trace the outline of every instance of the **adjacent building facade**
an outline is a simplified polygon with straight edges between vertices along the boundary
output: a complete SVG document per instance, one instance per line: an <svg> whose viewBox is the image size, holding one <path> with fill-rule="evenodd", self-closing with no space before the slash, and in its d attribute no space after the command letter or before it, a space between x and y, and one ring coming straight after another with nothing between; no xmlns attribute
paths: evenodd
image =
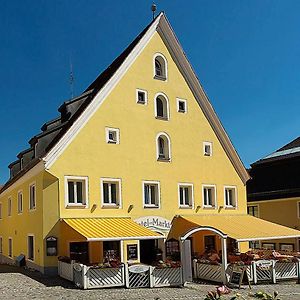
<svg viewBox="0 0 300 300"><path fill-rule="evenodd" d="M264 158L259 160L251 165L249 172L251 177L247 184L248 209L248 213L257 217L298 230L300 229L300 184L298 180L300 171L300 139L299 137ZM289 250L294 251L299 250L299 240L295 238L280 240L262 241L256 244L257 247L269 248L279 250Z"/></svg>
<svg viewBox="0 0 300 300"><path fill-rule="evenodd" d="M67 256L85 263L98 263L110 255L117 255L121 261L137 261L150 263L159 250L164 257L179 252L179 245L175 238L167 241L172 219L176 216L228 216L247 215L246 183L249 177L190 65L165 15L160 13L125 50L80 96L63 103L59 109L59 116L43 125L40 132L29 141L30 146L27 150L20 152L16 161L9 165L11 176L0 192L0 234L2 261L11 262L20 254L26 255L27 264L45 273L55 272L58 256ZM206 230L197 233L193 238L191 248L193 253L203 252L205 247L211 246L221 250L221 244L215 233ZM246 242L238 245L245 248Z"/></svg>

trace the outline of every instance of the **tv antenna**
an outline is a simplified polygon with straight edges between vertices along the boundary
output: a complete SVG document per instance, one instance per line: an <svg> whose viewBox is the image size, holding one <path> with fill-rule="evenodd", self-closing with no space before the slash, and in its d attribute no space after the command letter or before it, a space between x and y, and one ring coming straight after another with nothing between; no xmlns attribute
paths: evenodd
<svg viewBox="0 0 300 300"><path fill-rule="evenodd" d="M155 16L156 9L157 7L155 3L153 1L151 8L153 20L154 20Z"/></svg>

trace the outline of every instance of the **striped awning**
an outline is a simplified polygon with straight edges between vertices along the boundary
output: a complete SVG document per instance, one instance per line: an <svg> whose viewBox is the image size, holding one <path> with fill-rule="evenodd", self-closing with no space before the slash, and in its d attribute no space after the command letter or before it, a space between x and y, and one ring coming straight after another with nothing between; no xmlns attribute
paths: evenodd
<svg viewBox="0 0 300 300"><path fill-rule="evenodd" d="M168 238L182 238L187 236L193 232L199 231L199 229L216 231L215 232L224 237L228 236L240 242L245 241L268 240L274 239L295 238L300 238L300 231L280 225L258 218L246 214L240 215L229 215L211 214L213 215L182 216L178 216L173 219L171 229Z"/></svg>
<svg viewBox="0 0 300 300"><path fill-rule="evenodd" d="M140 240L145 239L154 239L163 238L165 237L155 232L136 223L130 218L66 218L62 220L81 235L86 238L87 241L98 241L121 240L125 240L136 239Z"/></svg>

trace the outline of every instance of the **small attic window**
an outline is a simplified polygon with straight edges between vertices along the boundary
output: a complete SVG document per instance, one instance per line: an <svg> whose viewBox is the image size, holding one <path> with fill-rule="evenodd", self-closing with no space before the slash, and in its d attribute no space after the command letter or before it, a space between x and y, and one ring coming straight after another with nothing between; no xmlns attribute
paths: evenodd
<svg viewBox="0 0 300 300"><path fill-rule="evenodd" d="M106 142L110 144L119 144L120 140L119 139L119 129L115 128L106 128Z"/></svg>
<svg viewBox="0 0 300 300"><path fill-rule="evenodd" d="M140 104L147 104L147 91L139 89L137 89L136 92L136 102Z"/></svg>
<svg viewBox="0 0 300 300"><path fill-rule="evenodd" d="M210 142L204 142L203 145L203 152L204 156L212 156L212 143Z"/></svg>
<svg viewBox="0 0 300 300"><path fill-rule="evenodd" d="M181 113L186 113L187 111L187 105L186 100L182 99L178 99L177 97L177 111Z"/></svg>
<svg viewBox="0 0 300 300"><path fill-rule="evenodd" d="M167 78L167 62L163 55L161 54L156 54L154 57L154 78L157 79L162 80L166 80Z"/></svg>

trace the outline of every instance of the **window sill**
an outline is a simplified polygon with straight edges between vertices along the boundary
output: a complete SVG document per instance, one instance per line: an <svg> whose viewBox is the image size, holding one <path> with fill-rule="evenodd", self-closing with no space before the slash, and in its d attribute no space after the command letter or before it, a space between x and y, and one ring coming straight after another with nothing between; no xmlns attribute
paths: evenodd
<svg viewBox="0 0 300 300"><path fill-rule="evenodd" d="M186 113L186 111L184 110L178 110L179 113Z"/></svg>
<svg viewBox="0 0 300 300"><path fill-rule="evenodd" d="M180 205L179 208L182 209L193 209L193 206L191 205Z"/></svg>
<svg viewBox="0 0 300 300"><path fill-rule="evenodd" d="M164 76L155 75L154 78L155 79L163 81L166 81L167 78Z"/></svg>
<svg viewBox="0 0 300 300"><path fill-rule="evenodd" d="M170 119L167 117L155 116L155 118L158 120L167 121Z"/></svg>
<svg viewBox="0 0 300 300"><path fill-rule="evenodd" d="M144 208L148 209L152 209L150 208L155 209L159 209L159 206L157 205L144 205Z"/></svg>
<svg viewBox="0 0 300 300"><path fill-rule="evenodd" d="M146 105L146 101L137 101L137 104Z"/></svg>
<svg viewBox="0 0 300 300"><path fill-rule="evenodd" d="M119 144L117 143L119 142L115 141L108 140L107 143L110 144Z"/></svg>
<svg viewBox="0 0 300 300"><path fill-rule="evenodd" d="M88 208L87 205L83 204L68 204L67 203L66 208L71 208L78 209L76 208L81 209Z"/></svg>
<svg viewBox="0 0 300 300"><path fill-rule="evenodd" d="M203 209L214 209L215 211L216 207L217 206L211 206L205 205L207 206L203 206Z"/></svg>
<svg viewBox="0 0 300 300"><path fill-rule="evenodd" d="M225 209L228 210L234 210L238 208L235 206L225 206Z"/></svg>
<svg viewBox="0 0 300 300"><path fill-rule="evenodd" d="M172 160L169 158L164 158L161 157L157 158L157 161L165 162L169 162Z"/></svg>
<svg viewBox="0 0 300 300"><path fill-rule="evenodd" d="M204 152L204 156L207 157L211 157L212 155L213 154L205 153Z"/></svg>
<svg viewBox="0 0 300 300"><path fill-rule="evenodd" d="M121 207L119 205L115 204L102 204L102 207L100 208L107 209L118 209Z"/></svg>

